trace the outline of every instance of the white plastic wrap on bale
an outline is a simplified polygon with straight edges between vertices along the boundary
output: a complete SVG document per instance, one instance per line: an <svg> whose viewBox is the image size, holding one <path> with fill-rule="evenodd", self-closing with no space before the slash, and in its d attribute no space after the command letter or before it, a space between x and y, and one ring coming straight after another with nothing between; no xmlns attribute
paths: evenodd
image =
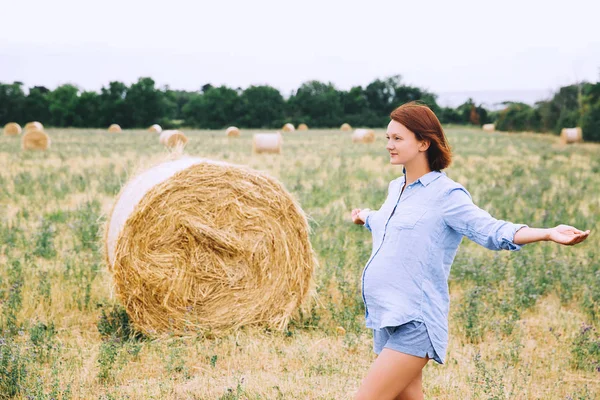
<svg viewBox="0 0 600 400"><path fill-rule="evenodd" d="M352 141L356 143L371 143L375 141L375 134L373 130L371 129L356 129L353 134L352 137Z"/></svg>
<svg viewBox="0 0 600 400"><path fill-rule="evenodd" d="M482 129L486 132L494 132L495 130L495 125L493 124L484 124L482 127Z"/></svg>
<svg viewBox="0 0 600 400"><path fill-rule="evenodd" d="M282 135L279 133L258 133L253 136L253 151L256 153L280 153L282 145Z"/></svg>
<svg viewBox="0 0 600 400"><path fill-rule="evenodd" d="M109 224L107 236L107 253L111 267L114 263L116 241L127 220L147 192L157 185L167 180L177 173L199 163L207 162L218 165L226 165L225 163L199 158L185 158L174 161L167 162L158 165L144 172L134 179L123 189L115 206Z"/></svg>
<svg viewBox="0 0 600 400"><path fill-rule="evenodd" d="M162 128L161 126L157 124L153 124L148 130L151 132L157 133L161 133L162 132Z"/></svg>
<svg viewBox="0 0 600 400"><path fill-rule="evenodd" d="M581 128L579 127L575 127L577 128L563 128L561 131L561 139L564 143L568 144L569 143L574 143L583 141L582 132Z"/></svg>
<svg viewBox="0 0 600 400"><path fill-rule="evenodd" d="M184 133L178 130L164 130L159 137L159 142L163 145L168 147L169 145L170 147L169 142L171 138L176 136L179 138L178 139L175 143L171 143L171 146L175 146L178 142L182 143L184 146L187 142L187 138Z"/></svg>
<svg viewBox="0 0 600 400"><path fill-rule="evenodd" d="M44 129L43 125L39 122L38 121L34 121L26 124L24 130L26 131L35 129L43 131Z"/></svg>
<svg viewBox="0 0 600 400"><path fill-rule="evenodd" d="M291 132L295 131L295 129L294 125L290 123L286 123L282 128L282 131L285 132Z"/></svg>

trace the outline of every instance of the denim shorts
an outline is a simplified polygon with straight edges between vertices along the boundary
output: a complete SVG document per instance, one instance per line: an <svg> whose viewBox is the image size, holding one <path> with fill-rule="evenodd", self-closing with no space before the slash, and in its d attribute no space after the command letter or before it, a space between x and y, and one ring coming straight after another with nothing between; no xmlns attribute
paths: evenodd
<svg viewBox="0 0 600 400"><path fill-rule="evenodd" d="M378 355L384 348L388 348L400 352L422 358L426 357L432 359L441 364L441 360L436 353L431 341L425 325L422 321L413 321L394 327L385 327L381 329L373 329L374 341L373 350Z"/></svg>

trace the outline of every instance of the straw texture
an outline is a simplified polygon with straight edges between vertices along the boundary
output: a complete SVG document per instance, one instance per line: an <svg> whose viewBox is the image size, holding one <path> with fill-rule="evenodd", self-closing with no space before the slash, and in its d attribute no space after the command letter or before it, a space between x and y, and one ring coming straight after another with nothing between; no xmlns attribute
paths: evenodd
<svg viewBox="0 0 600 400"><path fill-rule="evenodd" d="M50 146L51 141L50 138L44 131L35 129L28 129L22 137L22 150L47 150Z"/></svg>
<svg viewBox="0 0 600 400"><path fill-rule="evenodd" d="M162 132L162 128L161 126L157 124L154 124L148 128L148 131L152 133L160 133Z"/></svg>
<svg viewBox="0 0 600 400"><path fill-rule="evenodd" d="M352 126L347 123L343 123L340 128L341 131L349 132L352 131Z"/></svg>
<svg viewBox="0 0 600 400"><path fill-rule="evenodd" d="M20 134L21 134L22 130L20 125L16 123L12 122L11 123L7 123L4 127L4 135L7 136L16 136Z"/></svg>
<svg viewBox="0 0 600 400"><path fill-rule="evenodd" d="M294 125L290 123L286 123L282 128L282 131L285 132L291 132L295 131L295 129Z"/></svg>
<svg viewBox="0 0 600 400"><path fill-rule="evenodd" d="M188 139L182 131L176 130L166 130L161 133L159 138L159 142L166 147L171 148L178 147L182 149L188 143Z"/></svg>
<svg viewBox="0 0 600 400"><path fill-rule="evenodd" d="M117 124L111 124L108 129L108 132L111 133L118 133L122 132L122 131L121 127Z"/></svg>
<svg viewBox="0 0 600 400"><path fill-rule="evenodd" d="M34 121L32 122L28 122L25 126L24 128L25 132L29 130L34 129L38 130L43 131L44 129L43 125L39 122L38 121Z"/></svg>
<svg viewBox="0 0 600 400"><path fill-rule="evenodd" d="M106 231L105 244L108 265L112 271L117 292L135 326L149 335L165 333L183 334L200 331L210 331L215 334L250 324L262 324L275 329L284 329L295 311L309 298L313 288L312 277L316 262L309 240L309 230L305 214L281 184L271 177L245 167L195 158L186 158L160 164L132 180L122 191L110 217Z"/></svg>
<svg viewBox="0 0 600 400"><path fill-rule="evenodd" d="M240 129L234 126L231 126L226 129L226 135L229 137L239 137L240 135Z"/></svg>

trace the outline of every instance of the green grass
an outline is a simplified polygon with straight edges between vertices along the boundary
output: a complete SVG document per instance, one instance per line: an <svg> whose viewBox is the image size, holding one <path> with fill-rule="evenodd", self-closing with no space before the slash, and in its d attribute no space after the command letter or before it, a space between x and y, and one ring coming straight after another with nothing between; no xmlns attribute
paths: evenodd
<svg viewBox="0 0 600 400"><path fill-rule="evenodd" d="M359 278L372 246L369 231L350 222L349 211L356 207L378 208L385 198L389 181L401 174L401 167L389 166L382 129L375 144L352 144L348 135L335 130L286 134L282 155L252 155L251 132L243 131L241 138L227 138L222 131L185 131L190 140L185 153L252 166L280 179L311 217L311 241L320 263L315 275L319 302L293 320L285 332L272 332L259 328L242 329L224 337L194 337L157 340L137 335L113 292L110 276L102 255L102 227L121 187L132 175L168 157L155 135L140 130L111 135L99 130L49 129L53 147L45 152L21 152L18 139L0 136L0 313L0 398L120 399L173 398L226 399L351 398L373 359L370 333L365 327ZM427 365L424 383L427 398L538 398L542 399L591 398L600 391L600 241L595 230L600 221L600 145L584 144L562 147L555 136L527 134L487 134L475 129L452 128L447 132L456 158L446 174L467 187L477 204L498 218L545 228L564 223L593 231L587 241L573 248L549 243L531 244L516 253L488 251L464 239L451 271L450 342L446 366Z"/></svg>

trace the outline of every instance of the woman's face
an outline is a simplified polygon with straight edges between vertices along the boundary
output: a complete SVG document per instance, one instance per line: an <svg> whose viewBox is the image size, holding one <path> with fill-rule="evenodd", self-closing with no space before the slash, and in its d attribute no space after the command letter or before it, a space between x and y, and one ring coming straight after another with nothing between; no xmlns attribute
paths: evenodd
<svg viewBox="0 0 600 400"><path fill-rule="evenodd" d="M387 144L386 147L390 155L390 163L394 165L405 165L413 160L421 153L427 150L427 147L424 142L418 141L415 135L402 124L392 119L388 125L386 133Z"/></svg>

